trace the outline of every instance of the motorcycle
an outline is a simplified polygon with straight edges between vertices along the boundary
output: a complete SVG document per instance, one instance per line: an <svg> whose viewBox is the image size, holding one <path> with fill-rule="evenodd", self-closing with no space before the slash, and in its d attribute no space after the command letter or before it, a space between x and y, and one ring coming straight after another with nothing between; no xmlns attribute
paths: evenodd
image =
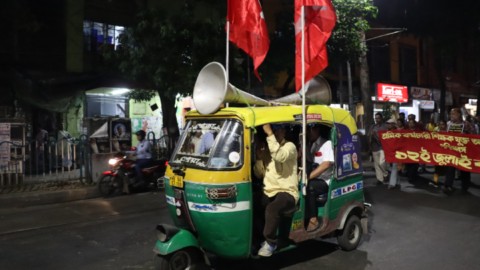
<svg viewBox="0 0 480 270"><path fill-rule="evenodd" d="M104 172L99 178L97 182L98 189L102 195L106 197L119 195L123 193L128 194L150 189L155 187L162 188L164 187L163 180L168 162L164 159L154 160L151 167L143 169L143 178L146 184L142 186L137 186L138 182L138 178L136 174L135 167L136 161L128 158L127 156L121 156L110 159L109 162L110 170Z"/></svg>

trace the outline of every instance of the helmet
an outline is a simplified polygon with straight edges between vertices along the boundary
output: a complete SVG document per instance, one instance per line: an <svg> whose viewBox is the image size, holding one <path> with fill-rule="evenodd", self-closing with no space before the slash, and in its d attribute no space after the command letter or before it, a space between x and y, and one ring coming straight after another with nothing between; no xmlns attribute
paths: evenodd
<svg viewBox="0 0 480 270"><path fill-rule="evenodd" d="M140 130L135 133L138 137L139 136L146 137L146 132L144 130Z"/></svg>

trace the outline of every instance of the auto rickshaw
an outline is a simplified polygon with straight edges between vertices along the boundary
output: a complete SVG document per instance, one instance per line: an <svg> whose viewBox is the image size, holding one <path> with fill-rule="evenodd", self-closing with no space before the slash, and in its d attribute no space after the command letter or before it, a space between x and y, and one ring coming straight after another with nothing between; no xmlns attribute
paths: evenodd
<svg viewBox="0 0 480 270"><path fill-rule="evenodd" d="M194 269L201 260L213 256L234 259L256 257L250 248L254 240L253 229L253 211L259 207L254 202L253 164L255 160L255 129L259 129L265 124L286 124L292 126L302 124L302 106L293 105L256 107L228 107L218 110L211 97L207 107L197 97L196 104L198 111L191 111L186 116L186 125L167 167L165 178L165 193L168 206L174 225L161 224L156 227L158 239L154 249L160 269ZM346 111L323 105L307 105L306 110L307 123L317 123L336 130L336 137L334 174L330 182L328 195L318 197L319 204L318 213L327 224L324 229L308 233L306 227L304 181L299 182L300 199L295 210L284 215L278 232L279 244L275 254L293 248L301 242L318 237L323 238L336 237L341 248L347 251L355 249L359 244L362 234L367 232L367 217L363 191L363 172L360 155L360 148L355 119ZM225 88L220 99L225 103L225 96L238 95L243 99L247 94L226 83L218 64L212 72L212 67L200 73L199 79L205 77L203 73L210 75L204 82L223 80L219 85ZM198 79L194 91L194 100L198 89L204 87ZM247 99L244 103L256 103L254 99ZM219 93L205 92L212 97ZM308 92L314 92L314 88L308 88ZM326 82L320 82L324 89Z"/></svg>

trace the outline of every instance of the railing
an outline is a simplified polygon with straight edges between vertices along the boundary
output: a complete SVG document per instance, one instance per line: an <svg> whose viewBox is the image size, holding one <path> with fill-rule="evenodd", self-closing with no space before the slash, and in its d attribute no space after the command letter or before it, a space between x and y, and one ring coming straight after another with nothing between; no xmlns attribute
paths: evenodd
<svg viewBox="0 0 480 270"><path fill-rule="evenodd" d="M92 178L91 171L91 162L89 141L87 135L81 135L79 140L73 139L65 139L53 142L43 142L34 140L23 145L10 141L0 142L0 146L3 144L10 144L10 161L6 164L0 165L0 186L4 187L11 186L20 186L26 184L31 184L65 180L78 180L83 183L91 183Z"/></svg>

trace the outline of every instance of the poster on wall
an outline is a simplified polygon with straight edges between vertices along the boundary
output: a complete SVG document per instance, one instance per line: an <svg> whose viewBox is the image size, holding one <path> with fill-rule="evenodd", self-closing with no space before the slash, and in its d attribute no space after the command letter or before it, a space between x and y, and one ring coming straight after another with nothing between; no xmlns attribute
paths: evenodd
<svg viewBox="0 0 480 270"><path fill-rule="evenodd" d="M7 143L4 143L0 145L0 164L1 170L5 170L9 168L8 167L10 160L10 148L11 144ZM0 123L0 142L6 142L11 141L11 125L8 123Z"/></svg>
<svg viewBox="0 0 480 270"><path fill-rule="evenodd" d="M337 125L338 138L336 150L337 152L336 159L337 179L343 179L343 178L363 172L361 161L361 146L360 148L358 133L350 136L350 131L347 126L341 125Z"/></svg>
<svg viewBox="0 0 480 270"><path fill-rule="evenodd" d="M131 137L132 131L131 122L129 121L113 120L111 124L112 130L111 129L112 143L112 147L114 151L126 151L130 150L132 144L131 141Z"/></svg>
<svg viewBox="0 0 480 270"><path fill-rule="evenodd" d="M157 139L161 138L162 134L162 126L163 128L162 118L156 117L142 117L138 118L132 118L132 128L135 132L139 130L144 130L147 134L148 135L151 131L155 135L155 139ZM150 139L154 139L152 135L150 135Z"/></svg>

